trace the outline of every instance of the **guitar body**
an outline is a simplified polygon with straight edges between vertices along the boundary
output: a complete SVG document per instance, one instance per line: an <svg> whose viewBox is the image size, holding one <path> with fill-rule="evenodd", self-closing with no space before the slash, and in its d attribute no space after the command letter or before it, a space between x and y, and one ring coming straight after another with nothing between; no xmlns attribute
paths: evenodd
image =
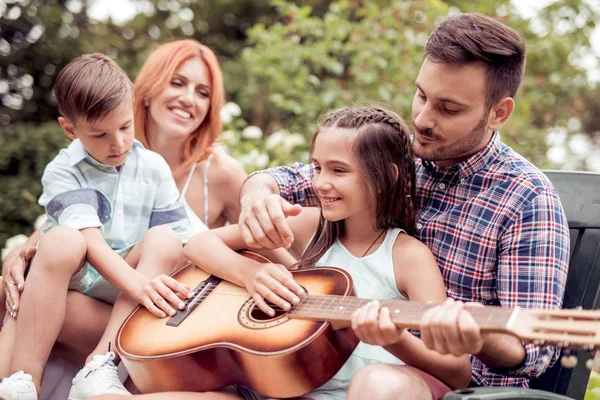
<svg viewBox="0 0 600 400"><path fill-rule="evenodd" d="M169 318L157 318L140 305L126 320L117 334L116 347L134 383L142 393L169 391L188 391L201 392L217 390L232 384L242 384L271 397L293 397L305 394L327 382L342 366L359 342L350 329L333 330L330 323L288 318L283 311L270 318L256 308L251 297L244 289L225 281L219 281L209 294L201 298L196 308L177 326L166 325ZM311 294L352 296L352 280L346 272L335 268L324 267L293 272L295 280ZM211 276L191 264L174 273L173 277L193 288ZM247 253L243 255L258 258L262 256Z"/></svg>

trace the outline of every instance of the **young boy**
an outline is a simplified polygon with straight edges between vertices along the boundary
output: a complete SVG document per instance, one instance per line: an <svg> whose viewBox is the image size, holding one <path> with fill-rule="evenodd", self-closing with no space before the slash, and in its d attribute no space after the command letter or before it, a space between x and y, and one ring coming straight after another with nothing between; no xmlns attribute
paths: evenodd
<svg viewBox="0 0 600 400"><path fill-rule="evenodd" d="M106 393L129 394L118 379L114 353L107 350L123 320L140 303L159 318L174 314L183 304L177 294L188 297L190 289L167 276L180 261L182 244L191 234L191 228L169 167L161 156L146 149L134 139L133 116L133 87L125 72L112 60L100 54L89 54L74 59L58 74L54 91L60 114L59 123L72 142L47 166L42 179L43 193L39 201L46 209L48 220L32 262L18 317L8 318L0 334L0 376L10 376L0 381L0 399L37 400L44 366L65 318L67 290L74 290L104 301L115 304L107 327L98 345L74 379L69 399L78 400ZM116 299L119 290L124 294Z"/></svg>

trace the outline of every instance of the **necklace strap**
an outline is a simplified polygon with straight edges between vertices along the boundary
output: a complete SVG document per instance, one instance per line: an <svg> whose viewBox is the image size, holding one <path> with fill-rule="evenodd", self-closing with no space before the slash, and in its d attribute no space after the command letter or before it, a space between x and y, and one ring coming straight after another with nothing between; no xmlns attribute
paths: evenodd
<svg viewBox="0 0 600 400"><path fill-rule="evenodd" d="M364 257L375 244L382 235L386 232L387 232L387 229L383 229L382 231L375 239L363 254L361 257L361 258Z"/></svg>

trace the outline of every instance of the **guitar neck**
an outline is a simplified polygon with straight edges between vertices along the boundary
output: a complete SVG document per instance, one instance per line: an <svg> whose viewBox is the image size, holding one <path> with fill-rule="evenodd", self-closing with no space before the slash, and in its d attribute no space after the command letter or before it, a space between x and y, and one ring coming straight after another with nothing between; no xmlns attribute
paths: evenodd
<svg viewBox="0 0 600 400"><path fill-rule="evenodd" d="M348 326L356 309L363 307L372 300L364 299L349 296L319 295L305 295L300 303L287 312L288 317L295 319L303 319L321 321L328 321L340 327ZM427 303L399 300L379 300L381 307L389 307L392 321L396 326L404 328L418 328L422 316L429 309L437 305L433 303ZM516 315L519 309L513 309L485 306L464 306L468 310L482 331L493 332L508 332L512 316Z"/></svg>

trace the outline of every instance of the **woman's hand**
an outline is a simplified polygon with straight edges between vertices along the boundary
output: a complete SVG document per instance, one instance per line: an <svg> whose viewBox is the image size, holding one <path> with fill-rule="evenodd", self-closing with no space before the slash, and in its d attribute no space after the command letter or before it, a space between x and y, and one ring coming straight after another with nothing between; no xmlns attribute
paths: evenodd
<svg viewBox="0 0 600 400"><path fill-rule="evenodd" d="M356 335L362 342L373 345L385 346L398 343L406 332L404 329L398 329L391 320L389 308L385 307L380 309L380 304L378 300L373 300L364 306L356 310L352 317L352 329Z"/></svg>
<svg viewBox="0 0 600 400"><path fill-rule="evenodd" d="M190 298L193 294L189 286L179 282L167 275L161 274L145 283L139 293L137 297L138 302L148 309L151 313L160 318L176 315L176 308L181 310L185 308L185 304L177 294L179 294L185 298Z"/></svg>
<svg viewBox="0 0 600 400"><path fill-rule="evenodd" d="M12 257L9 255L4 261L2 268L2 281L4 285L4 289L6 296L6 309L10 312L12 317L15 318L20 306L20 292L24 291L25 279L25 272L31 260L36 252L36 246L25 246L19 250L18 254Z"/></svg>
<svg viewBox="0 0 600 400"><path fill-rule="evenodd" d="M267 302L271 302L274 306L287 311L293 306L300 302L299 296L305 293L304 289L294 281L293 276L283 265L267 263L261 264L255 269L246 275L243 280L244 285L255 301L256 305L264 312L268 315L275 316L275 311Z"/></svg>

